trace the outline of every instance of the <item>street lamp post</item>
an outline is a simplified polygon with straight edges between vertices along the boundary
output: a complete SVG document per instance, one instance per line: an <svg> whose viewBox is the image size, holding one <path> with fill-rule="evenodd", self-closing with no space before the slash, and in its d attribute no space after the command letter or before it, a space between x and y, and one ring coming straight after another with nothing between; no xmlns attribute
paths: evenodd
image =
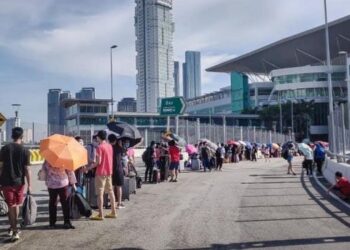
<svg viewBox="0 0 350 250"><path fill-rule="evenodd" d="M11 105L15 111L15 127L19 127L20 126L19 115L18 117L19 109L21 106L21 104L13 104Z"/></svg>
<svg viewBox="0 0 350 250"><path fill-rule="evenodd" d="M111 89L111 120L114 121L114 98L113 91L114 93L113 86L113 52L112 54L113 49L117 48L117 45L112 45L110 48L110 61L111 73L111 77L110 75L111 79L110 78L111 82L111 87L110 85Z"/></svg>
<svg viewBox="0 0 350 250"><path fill-rule="evenodd" d="M279 112L280 132L282 135L283 131L283 127L282 122L283 124L282 115L282 107L280 93L279 91L278 94L279 108Z"/></svg>
<svg viewBox="0 0 350 250"><path fill-rule="evenodd" d="M294 107L293 102L293 100L291 100L291 136L293 140L294 138L293 139L294 130L294 110L293 105Z"/></svg>
<svg viewBox="0 0 350 250"><path fill-rule="evenodd" d="M350 76L348 62L348 52L346 51L340 51L339 53L340 55L344 55L345 57L346 74L346 78L345 79L347 83L347 103L348 107L347 109L348 121L348 128L350 131Z"/></svg>
<svg viewBox="0 0 350 250"><path fill-rule="evenodd" d="M327 13L327 2L328 1L324 0L324 5L325 25L325 34L326 46L327 66L327 74L328 92L329 112L329 124L328 124L330 136L329 134L329 141L331 146L331 150L335 151L334 150L335 140L334 122L333 101L333 92L332 85L331 70L330 59L329 38L328 24Z"/></svg>

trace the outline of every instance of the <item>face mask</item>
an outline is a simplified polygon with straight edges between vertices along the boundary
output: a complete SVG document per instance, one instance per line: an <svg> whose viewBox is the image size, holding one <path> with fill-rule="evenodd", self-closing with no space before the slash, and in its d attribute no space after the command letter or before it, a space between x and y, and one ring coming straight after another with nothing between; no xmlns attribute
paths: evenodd
<svg viewBox="0 0 350 250"><path fill-rule="evenodd" d="M129 148L130 147L130 143L129 142L125 142L124 144L124 148Z"/></svg>

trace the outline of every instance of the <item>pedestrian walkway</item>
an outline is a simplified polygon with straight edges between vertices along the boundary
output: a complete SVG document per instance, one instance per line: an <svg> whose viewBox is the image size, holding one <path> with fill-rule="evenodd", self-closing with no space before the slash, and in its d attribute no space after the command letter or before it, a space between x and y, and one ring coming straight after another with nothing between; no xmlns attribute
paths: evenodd
<svg viewBox="0 0 350 250"><path fill-rule="evenodd" d="M77 229L72 231L58 230L43 230L47 222L40 222L24 231L22 240L15 245L1 244L2 249L81 249L118 249L127 248L150 249L246 249L253 248L270 249L347 249L350 241L350 218L348 213L320 193L314 180L300 174L301 158L297 158L296 164L297 176L287 175L287 163L281 159L273 159L267 163L262 160L255 162L244 161L238 164L226 164L222 172L184 172L180 174L178 183L163 183L155 185L144 185L141 190L126 203L127 208L120 211L118 219L99 222L84 220L75 222ZM35 193L40 199L42 218L49 217L44 213L46 189L36 188ZM56 240L52 240L54 235Z"/></svg>

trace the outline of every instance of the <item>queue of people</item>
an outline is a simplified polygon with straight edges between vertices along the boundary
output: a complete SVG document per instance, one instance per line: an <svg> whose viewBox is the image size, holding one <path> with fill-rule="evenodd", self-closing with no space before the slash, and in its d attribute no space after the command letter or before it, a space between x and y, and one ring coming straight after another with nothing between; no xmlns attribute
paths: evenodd
<svg viewBox="0 0 350 250"><path fill-rule="evenodd" d="M49 229L57 229L57 208L58 200L61 204L63 213L63 229L75 229L71 221L71 208L70 197L73 192L82 192L90 206L97 209L97 213L91 216L90 220L101 221L106 218L111 219L117 218L117 210L126 208L122 201L125 176L134 173L137 177L137 172L135 168L135 154L128 141L119 138L113 133L107 136L107 131L99 131L92 139L93 143L86 145L88 160L87 165L75 171L67 170L51 166L46 160L38 174L39 180L45 181L48 190L49 198L48 204L49 210ZM322 166L325 160L325 150L322 144L296 146L293 142L289 142L282 146L281 151L265 145L253 144L249 146L219 143L214 147L210 141L202 141L192 147L187 166L197 170L201 169L205 172L214 170L221 171L224 163L231 162L237 163L243 160L257 161L257 156L260 152L267 162L271 157L280 155L287 160L288 164L287 174L297 175L293 168L293 158L298 154L302 154L304 158L303 165L308 176L312 176L315 162L319 174L322 174ZM19 207L23 203L25 184L27 184L27 194L31 193L30 153L22 146L23 132L22 128L17 127L12 130L12 142L1 148L0 155L0 186L9 209L8 213L9 223L8 235L12 241L17 241L19 237L18 221ZM182 159L181 148L174 139L167 142L157 143L152 141L143 154L142 159L146 165L145 176L145 182L157 183L161 181L177 182L180 169L180 163ZM344 199L350 199L350 182L339 172L335 172L335 183L327 191L337 190L339 196ZM81 137L75 137L76 141L83 145ZM104 215L104 208L109 208L110 212Z"/></svg>
<svg viewBox="0 0 350 250"><path fill-rule="evenodd" d="M99 209L97 213L92 215L89 219L100 221L106 218L113 219L117 218L117 209L126 208L122 201L122 190L125 175L132 174L137 175L136 169L133 165L135 161L133 148L129 148L128 140L119 139L116 135L111 134L107 137L107 131L99 131L93 138L93 142L86 146L88 158L88 164L75 171L54 167L47 161L44 162L38 174L38 179L45 182L48 192L49 198L48 202L49 212L49 229L55 229L60 228L57 224L57 206L60 201L63 214L63 229L75 229L71 221L72 215L71 198L73 193L78 192L84 197L91 207ZM1 148L0 155L0 184L3 195L8 208L8 217L10 226L8 230L8 235L11 241L16 241L20 239L18 223L19 208L22 204L24 199L25 183L27 187L27 194L31 193L31 188L30 155L29 150L23 147L22 143L23 135L23 129L19 127L15 127L12 131L12 136L13 142L8 144ZM104 215L104 206L110 208L110 212ZM80 144L84 144L80 137L75 138ZM105 198L108 193L108 199ZM110 204L106 206L106 202Z"/></svg>

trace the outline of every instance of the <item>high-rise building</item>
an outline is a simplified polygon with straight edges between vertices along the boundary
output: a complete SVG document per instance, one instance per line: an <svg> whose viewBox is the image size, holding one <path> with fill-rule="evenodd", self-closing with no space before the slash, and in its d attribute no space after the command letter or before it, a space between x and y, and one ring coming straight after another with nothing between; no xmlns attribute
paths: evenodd
<svg viewBox="0 0 350 250"><path fill-rule="evenodd" d="M178 61L174 61L174 83L175 87L174 88L175 96L180 96L180 85L179 76L180 78L179 72L180 68L179 70L179 63Z"/></svg>
<svg viewBox="0 0 350 250"><path fill-rule="evenodd" d="M6 140L7 142L11 142L12 140L12 129L17 126L20 127L21 125L20 118L13 117L6 119Z"/></svg>
<svg viewBox="0 0 350 250"><path fill-rule="evenodd" d="M135 12L136 51L137 53L136 59L137 77L137 110L140 112L156 112L161 98L174 96L174 79L173 75L174 71L173 50L173 38L174 26L172 14L172 0L135 0L136 5Z"/></svg>
<svg viewBox="0 0 350 250"><path fill-rule="evenodd" d="M91 100L95 99L95 88L91 87L86 87L88 88L82 88L80 92L77 92L75 96L76 96L76 99L85 100Z"/></svg>
<svg viewBox="0 0 350 250"><path fill-rule="evenodd" d="M194 51L186 51L185 54L185 62L183 65L183 91L185 99L188 99L200 96L201 94L201 69L200 52Z"/></svg>
<svg viewBox="0 0 350 250"><path fill-rule="evenodd" d="M63 91L63 93L61 89L50 89L48 93L48 132L49 134L60 133L64 133L64 123L65 111L61 104L62 100L71 98L71 95L69 91Z"/></svg>
<svg viewBox="0 0 350 250"><path fill-rule="evenodd" d="M134 98L126 97L128 98L123 98L119 103L118 101L117 108L118 112L136 112L137 108L136 107L136 102L135 98Z"/></svg>

